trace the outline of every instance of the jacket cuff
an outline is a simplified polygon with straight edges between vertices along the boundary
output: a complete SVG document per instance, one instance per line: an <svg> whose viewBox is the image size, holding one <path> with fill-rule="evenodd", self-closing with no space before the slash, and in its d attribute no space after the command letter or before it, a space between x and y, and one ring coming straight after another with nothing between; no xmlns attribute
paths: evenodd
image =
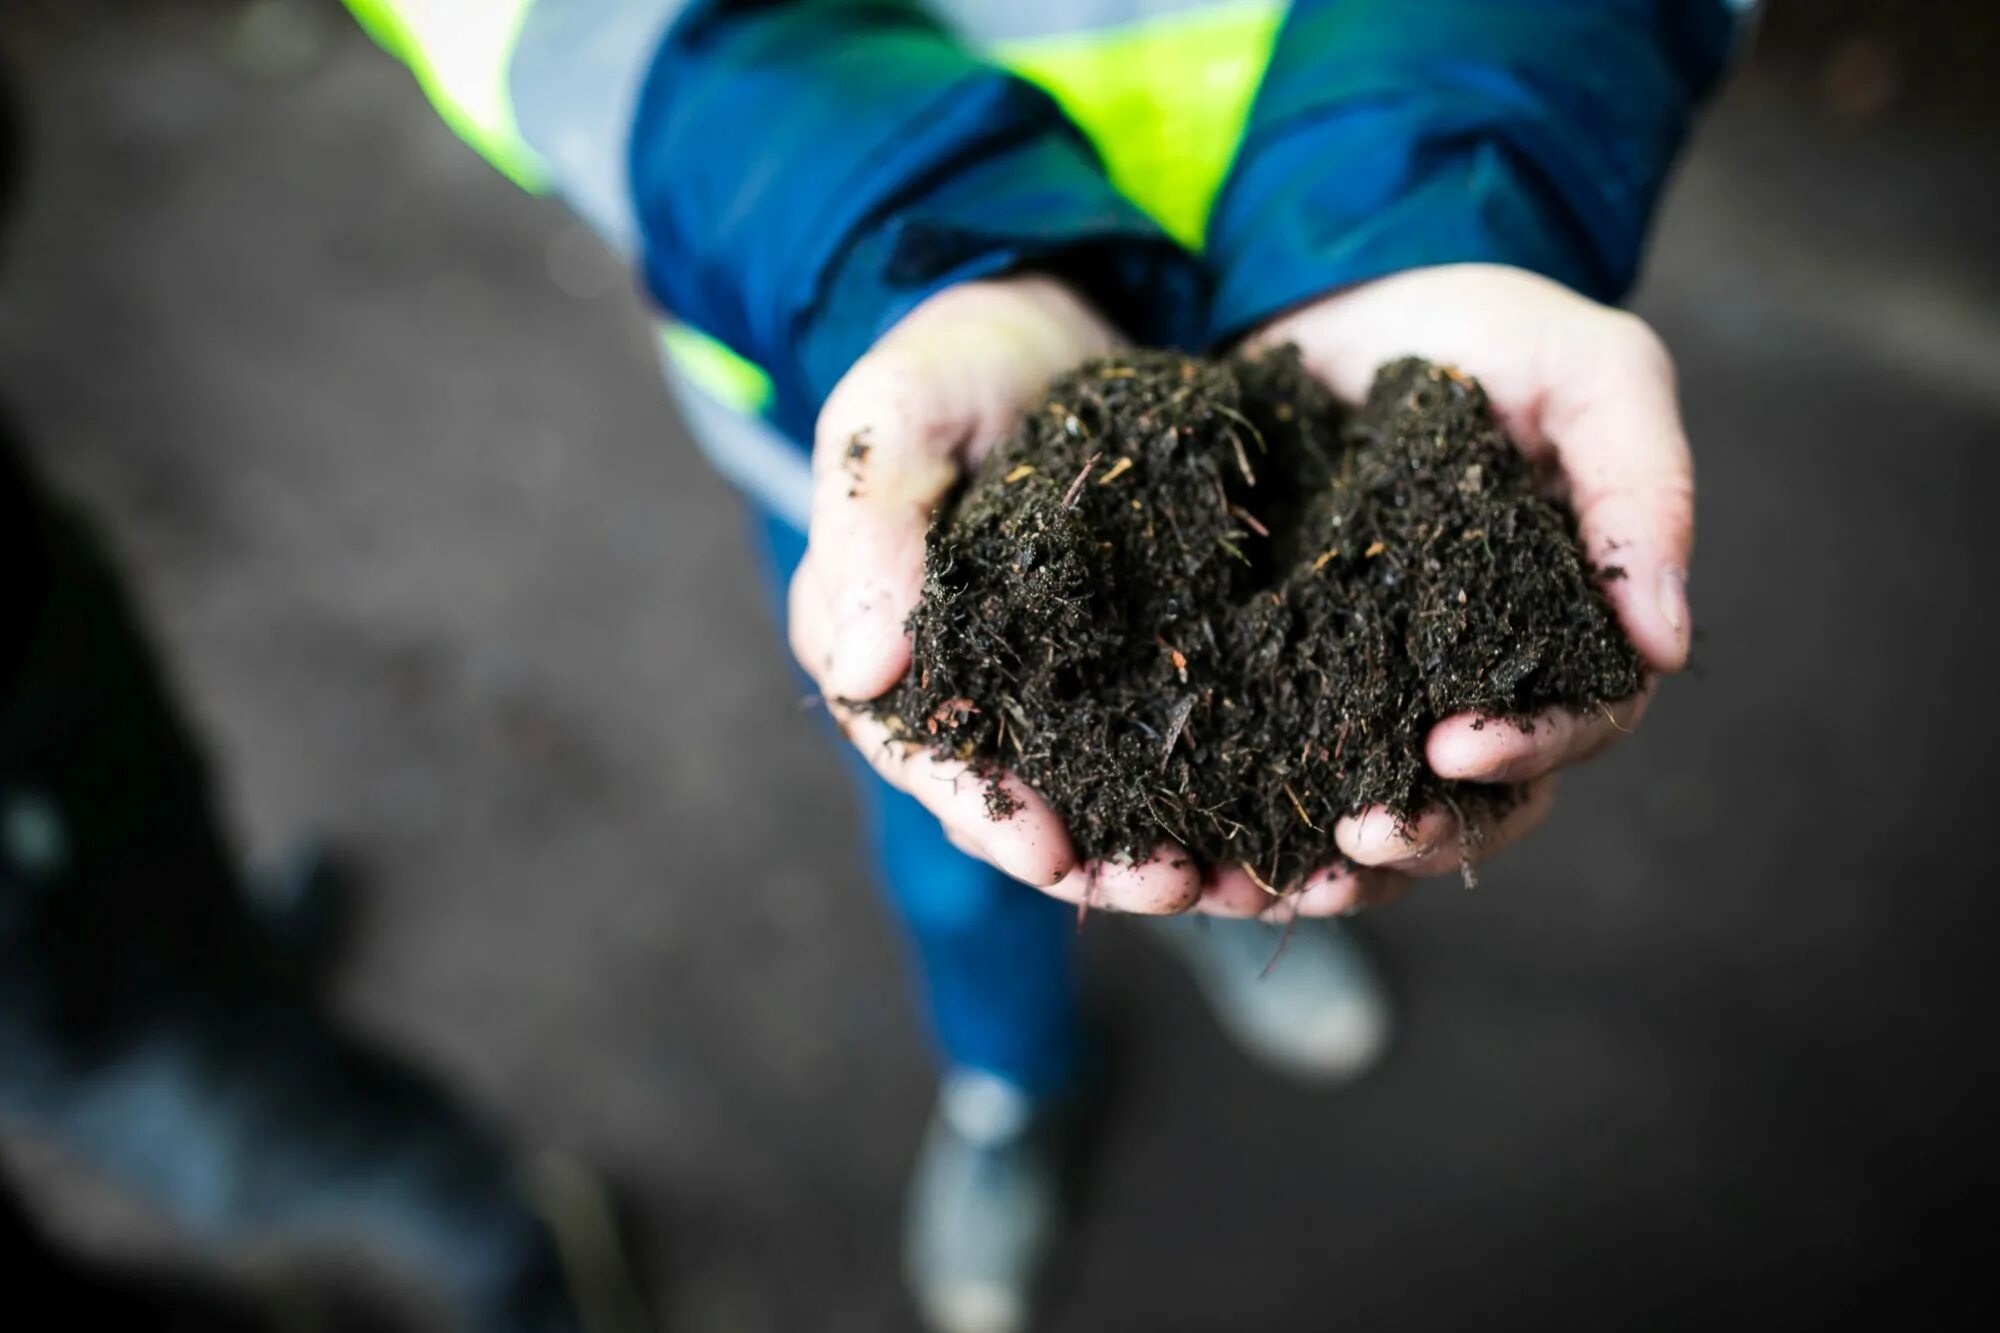
<svg viewBox="0 0 2000 1333"><path fill-rule="evenodd" d="M664 308L770 372L777 425L803 438L831 386L880 334L925 297L952 283L1028 267L1051 268L1076 282L1133 335L1151 341L1185 339L1197 326L1197 280L1192 260L1108 183L1089 147L1051 99L1032 87L971 57L914 5L828 2L779 6L698 6L672 28L641 95L630 160L647 284Z"/></svg>
<svg viewBox="0 0 2000 1333"><path fill-rule="evenodd" d="M1208 250L1218 281L1207 330L1210 339L1229 339L1303 301L1353 283L1414 267L1457 262L1495 262L1537 271L1599 300L1615 300L1631 287L1653 209L1701 94L1713 83L1732 31L1721 0L1550 5L1534 23L1494 0L1297 0L1280 35L1234 171L1211 219Z"/></svg>
<svg viewBox="0 0 2000 1333"><path fill-rule="evenodd" d="M1300 304L1363 281L1414 268L1469 261L1505 264L1542 274L1601 301L1612 299L1630 283L1631 266L1595 247L1573 214L1500 139L1471 137L1449 145L1431 145L1422 134L1409 135L1391 158L1383 150L1400 126L1395 112L1370 111L1343 118L1266 146L1254 162L1243 165L1230 188L1231 209L1254 220L1252 227L1215 226L1207 251L1217 279L1204 340L1221 344ZM1636 261L1637 238L1628 249Z"/></svg>
<svg viewBox="0 0 2000 1333"><path fill-rule="evenodd" d="M1050 105L1035 112L1011 143L984 142L960 153L861 224L829 267L817 298L801 316L798 338L799 379L806 406L815 408L849 367L901 318L932 294L959 283L1025 270L1046 271L1069 283L1128 336L1151 345L1190 345L1200 332L1201 278L1194 258L1108 183L1091 151ZM996 78L994 93L1002 101L1046 100L1022 83ZM1002 114L1000 121L1022 124L1022 118Z"/></svg>

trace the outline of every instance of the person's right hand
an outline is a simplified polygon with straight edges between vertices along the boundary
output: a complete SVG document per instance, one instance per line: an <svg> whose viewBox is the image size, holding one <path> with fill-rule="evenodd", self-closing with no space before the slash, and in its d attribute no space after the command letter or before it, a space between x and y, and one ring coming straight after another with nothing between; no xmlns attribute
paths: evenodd
<svg viewBox="0 0 2000 1333"><path fill-rule="evenodd" d="M830 395L816 424L808 549L790 587L791 646L844 732L888 782L914 797L939 818L955 846L1056 897L1111 910L1155 914L1183 912L1202 903L1205 885L1183 850L1169 843L1140 863L1080 863L1059 815L1014 775L1000 779L1020 807L1004 820L988 815L986 775L935 757L922 743L894 738L882 722L841 702L871 699L890 689L908 670L912 651L904 625L920 597L928 520L961 473L993 447L1037 400L1055 375L1119 346L1116 332L1074 292L1047 276L1021 276L959 285L931 297L892 328L852 367Z"/></svg>

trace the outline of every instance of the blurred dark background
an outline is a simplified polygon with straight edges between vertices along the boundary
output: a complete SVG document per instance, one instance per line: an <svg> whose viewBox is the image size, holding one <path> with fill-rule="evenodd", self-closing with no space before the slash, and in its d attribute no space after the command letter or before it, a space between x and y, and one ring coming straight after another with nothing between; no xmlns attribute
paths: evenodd
<svg viewBox="0 0 2000 1333"><path fill-rule="evenodd" d="M49 472L108 527L217 753L243 845L264 852L313 827L360 855L371 886L341 1008L447 1075L524 1142L577 1150L627 1185L680 1330L903 1329L895 1260L898 1193L932 1090L892 943L858 863L842 772L799 698L753 583L736 505L673 420L633 282L556 206L519 195L438 124L409 79L328 0L13 0L0 11L0 48L27 124L31 166L0 289L0 386ZM1639 304L1677 351L1701 473L1698 677L1673 682L1636 740L1572 782L1550 830L1493 867L1475 892L1433 884L1373 920L1405 1000L1401 1043L1379 1076L1335 1096L1284 1087L1232 1055L1175 968L1113 920L1086 933L1125 1057L1118 1119L1050 1328L1180 1330L1941 1326L1989 1315L1995 1113L1992 631L2000 454L2000 5L1777 2L1753 58L1707 117L1666 209ZM93 1252L156 1257L185 1245L40 1144L8 1142L6 1168L60 1234Z"/></svg>

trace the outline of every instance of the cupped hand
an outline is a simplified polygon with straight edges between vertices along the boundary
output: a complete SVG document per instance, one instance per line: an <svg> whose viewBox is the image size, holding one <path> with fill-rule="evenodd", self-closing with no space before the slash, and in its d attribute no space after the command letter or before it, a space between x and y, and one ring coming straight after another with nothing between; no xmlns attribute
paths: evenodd
<svg viewBox="0 0 2000 1333"><path fill-rule="evenodd" d="M1058 814L1015 775L998 778L1017 808L1003 819L988 814L988 775L936 756L924 745L892 736L884 723L851 703L875 698L891 688L909 668L912 649L904 626L922 591L926 531L932 512L960 475L1010 431L1055 375L1119 345L1113 329L1074 292L1046 276L1024 276L955 286L925 301L885 334L836 386L816 422L808 548L791 585L789 617L792 650L820 688L840 728L886 780L935 813L956 846L1054 897L1106 909L1158 914L1186 911L1214 892L1179 847L1165 844L1140 863L1080 862Z"/></svg>
<svg viewBox="0 0 2000 1333"><path fill-rule="evenodd" d="M1620 623L1654 677L1686 666L1691 625L1686 588L1693 538L1693 469L1677 403L1673 362L1658 337L1640 319L1522 270L1492 265L1454 265L1408 271L1347 289L1277 318L1251 338L1252 347L1297 343L1306 367L1344 401L1361 401L1380 365L1409 354L1452 366L1481 381L1503 428L1528 456L1553 460L1577 517L1587 556L1594 564L1623 571L1603 586ZM1466 830L1449 810L1434 810L1406 823L1377 808L1344 818L1334 831L1340 851L1373 874L1309 882L1297 905L1303 913L1346 910L1400 892L1404 877L1447 872L1499 850L1535 827L1549 811L1558 770L1596 754L1635 726L1651 693L1649 688L1596 714L1549 713L1522 727L1465 714L1442 720L1427 737L1427 762L1444 779L1524 785L1524 798L1492 826Z"/></svg>

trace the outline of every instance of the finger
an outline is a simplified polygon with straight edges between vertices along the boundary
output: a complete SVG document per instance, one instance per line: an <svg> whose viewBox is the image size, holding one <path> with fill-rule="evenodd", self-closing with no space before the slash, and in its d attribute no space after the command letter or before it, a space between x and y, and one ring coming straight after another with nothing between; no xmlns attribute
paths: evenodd
<svg viewBox="0 0 2000 1333"><path fill-rule="evenodd" d="M1310 875L1292 901L1299 916L1309 918L1349 915L1392 901L1406 890L1410 881L1406 876L1392 871L1336 863Z"/></svg>
<svg viewBox="0 0 2000 1333"><path fill-rule="evenodd" d="M811 601L821 608L801 637L802 659L835 697L871 698L886 690L908 669L909 645L904 626L921 593L926 528L931 514L964 465L989 449L1054 374L1113 345L1110 328L1066 289L1042 277L952 287L915 308L854 365L830 394L816 422L808 554L795 581L794 604Z"/></svg>
<svg viewBox="0 0 2000 1333"><path fill-rule="evenodd" d="M1352 868L1344 874L1337 868L1309 879L1298 900L1299 915L1310 918L1353 915L1392 903L1404 895L1414 881L1408 876L1398 872L1376 868Z"/></svg>
<svg viewBox="0 0 2000 1333"><path fill-rule="evenodd" d="M1312 873L1296 889L1274 896L1237 866L1219 869L1193 909L1197 914L1229 918L1264 917L1281 922L1292 917L1322 917L1344 915L1395 899L1408 887L1408 878L1393 871L1365 868L1341 861Z"/></svg>
<svg viewBox="0 0 2000 1333"><path fill-rule="evenodd" d="M1497 854L1544 822L1552 809L1558 777L1551 774L1525 786L1518 801L1497 818L1482 817L1468 836L1455 815L1441 808L1427 811L1405 829L1389 812L1379 807L1345 818L1336 827L1336 841L1348 857L1360 864L1416 878L1448 873Z"/></svg>
<svg viewBox="0 0 2000 1333"><path fill-rule="evenodd" d="M1343 817L1335 824L1335 842L1343 854L1359 866L1403 868L1410 863L1426 859L1442 849L1455 845L1458 828L1456 819L1444 808L1431 809L1406 822L1379 805Z"/></svg>
<svg viewBox="0 0 2000 1333"><path fill-rule="evenodd" d="M1650 668L1668 674L1686 665L1692 629L1686 588L1693 541L1694 465L1681 420L1671 358L1657 336L1636 318L1622 316L1593 342L1591 365L1563 368L1543 403L1538 428L1560 457L1587 555L1608 576L1602 585L1626 632Z"/></svg>
<svg viewBox="0 0 2000 1333"><path fill-rule="evenodd" d="M1238 866L1226 866L1216 869L1209 881L1202 887L1199 900L1192 909L1198 914L1217 917L1239 919L1259 916L1276 906L1280 899L1259 885Z"/></svg>
<svg viewBox="0 0 2000 1333"><path fill-rule="evenodd" d="M941 825L948 841L959 851L976 860L984 861L988 860L982 843L963 830L946 825Z"/></svg>
<svg viewBox="0 0 2000 1333"><path fill-rule="evenodd" d="M793 575L787 590L787 632L790 646L795 658L806 673L829 696L854 698L854 695L836 695L830 686L835 638L834 606L824 587L814 553L809 547Z"/></svg>
<svg viewBox="0 0 2000 1333"><path fill-rule="evenodd" d="M889 688L907 669L910 649L902 627L921 593L925 534L931 512L957 477L949 441L963 420L893 348L865 357L837 387L821 416L817 436L808 549L792 584L794 649L830 694L845 698L871 698Z"/></svg>
<svg viewBox="0 0 2000 1333"><path fill-rule="evenodd" d="M1133 864L1106 859L1078 865L1046 890L1052 896L1093 909L1145 915L1175 915L1191 909L1202 894L1201 876L1183 849L1169 842L1154 849L1145 860Z"/></svg>
<svg viewBox="0 0 2000 1333"><path fill-rule="evenodd" d="M1435 773L1447 779L1485 783L1523 782L1596 755L1635 727L1645 711L1653 690L1650 684L1640 694L1587 713L1556 709L1536 715L1525 724L1466 713L1447 718L1433 727L1426 740L1426 759Z"/></svg>
<svg viewBox="0 0 2000 1333"><path fill-rule="evenodd" d="M1063 822L1042 798L1014 775L1001 775L998 783L1015 808L1003 818L994 818L988 803L993 780L960 762L939 759L918 742L893 736L881 721L836 705L831 708L838 725L886 782L909 794L940 820L954 844L1022 882L1045 889L1071 872L1076 863Z"/></svg>
<svg viewBox="0 0 2000 1333"><path fill-rule="evenodd" d="M1471 832L1461 831L1449 847L1434 853L1427 861L1399 868L1404 874L1414 877L1459 873L1465 866L1490 860L1540 827L1553 812L1559 777L1552 774L1521 787L1518 801L1496 818L1481 817Z"/></svg>

